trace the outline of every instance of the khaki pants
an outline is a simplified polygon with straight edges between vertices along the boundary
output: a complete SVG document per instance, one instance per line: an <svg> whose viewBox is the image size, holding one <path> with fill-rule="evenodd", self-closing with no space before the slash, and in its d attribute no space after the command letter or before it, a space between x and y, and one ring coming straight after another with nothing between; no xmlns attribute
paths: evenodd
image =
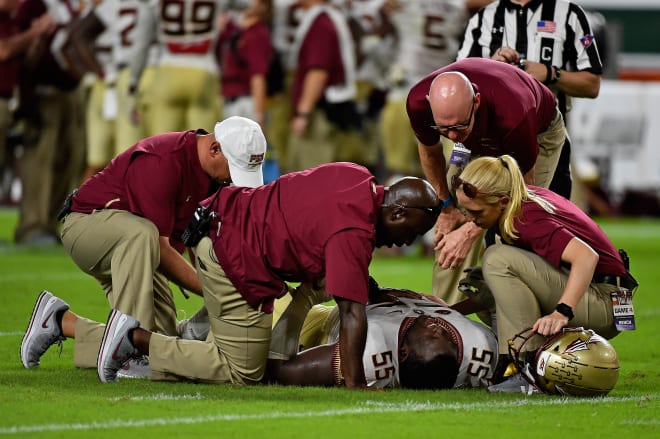
<svg viewBox="0 0 660 439"><path fill-rule="evenodd" d="M198 68L167 65L161 65L155 71L153 82L150 92L151 108L150 121L152 132L161 133L201 128L213 133L215 123L219 120L222 112L219 90L220 81L217 74Z"/></svg>
<svg viewBox="0 0 660 439"><path fill-rule="evenodd" d="M206 341L192 341L156 334L152 335L150 345L150 365L152 372L152 379L161 379L157 374L162 374L171 379L189 379L197 382L214 383L255 384L262 379L265 369L271 335L272 315L254 309L246 302L227 277L216 258L210 238L203 238L196 248L200 279L202 283L205 305L208 311L210 323L210 330Z"/></svg>
<svg viewBox="0 0 660 439"><path fill-rule="evenodd" d="M77 265L85 272L96 278L102 286L111 307L136 318L145 329L165 334L176 335L176 308L167 278L156 270L160 262L159 234L156 226L150 221L122 210L106 209L88 214L72 213L67 216L62 227L62 241L65 249Z"/></svg>
<svg viewBox="0 0 660 439"><path fill-rule="evenodd" d="M555 268L542 257L530 252L509 245L495 244L487 248L483 258L483 274L496 301L497 332L500 354L508 353L508 341L518 333L533 326L537 319L553 312L564 290L568 277L568 270ZM575 317L569 322L569 326L581 326L594 331L608 340L619 334L615 327L610 294L617 287L609 284L596 284L592 283L579 303L573 309ZM526 345L526 350L535 350L541 343L544 338L537 336Z"/></svg>
<svg viewBox="0 0 660 439"><path fill-rule="evenodd" d="M26 142L20 164L23 193L19 209L19 219L15 234L15 241L20 242L40 233L56 234L59 224L56 218L63 202L71 189L80 183L85 161L84 128L81 97L78 90L67 92L51 89L49 93L38 96L38 106L41 123L40 127L29 123L26 129L26 138L35 139L35 143Z"/></svg>
<svg viewBox="0 0 660 439"><path fill-rule="evenodd" d="M337 127L327 120L322 110L316 109L310 113L308 120L308 126L305 133L299 136L291 134L289 138L287 150L287 164L286 169L290 172L305 170L321 164L329 163L337 161L343 133Z"/></svg>
<svg viewBox="0 0 660 439"><path fill-rule="evenodd" d="M418 155L417 142L406 111L406 105L405 98L403 95L400 99L388 99L381 113L379 124L380 135L382 139L384 159L386 168L389 174L418 175L421 173Z"/></svg>
<svg viewBox="0 0 660 439"><path fill-rule="evenodd" d="M561 113L557 108L555 116L548 129L537 136L537 140L540 146L536 164L534 185L548 189L553 178L561 153L564 144L568 135Z"/></svg>

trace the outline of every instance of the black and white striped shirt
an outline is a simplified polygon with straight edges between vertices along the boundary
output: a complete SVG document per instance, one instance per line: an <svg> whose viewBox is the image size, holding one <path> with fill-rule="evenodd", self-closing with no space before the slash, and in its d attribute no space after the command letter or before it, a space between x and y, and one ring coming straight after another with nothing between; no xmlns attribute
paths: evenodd
<svg viewBox="0 0 660 439"><path fill-rule="evenodd" d="M588 71L598 75L602 74L602 65L591 27L584 10L576 4L565 0L533 0L522 6L514 3L510 0L500 0L487 5L472 16L467 25L461 47L457 56L457 60L469 57L477 57L490 58L501 47L513 47L523 57L531 61L539 62L550 67L554 66L570 71ZM565 97L560 93L558 97L560 108L564 112L566 104Z"/></svg>

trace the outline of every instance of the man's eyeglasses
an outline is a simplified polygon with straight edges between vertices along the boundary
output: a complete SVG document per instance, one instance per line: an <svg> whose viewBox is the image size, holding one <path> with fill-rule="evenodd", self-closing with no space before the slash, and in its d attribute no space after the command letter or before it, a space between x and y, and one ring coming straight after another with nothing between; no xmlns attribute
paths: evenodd
<svg viewBox="0 0 660 439"><path fill-rule="evenodd" d="M475 100L473 96L472 104L469 115L466 121L458 124L450 125L432 125L431 128L441 133L439 134L446 135L450 131L454 131L463 132L467 130L470 126L473 114Z"/></svg>
<svg viewBox="0 0 660 439"><path fill-rule="evenodd" d="M453 191L455 191L462 186L463 193L469 198L473 199L480 193L484 193L479 191L477 187L470 183L463 180L457 175L453 175L451 179L451 186Z"/></svg>
<svg viewBox="0 0 660 439"><path fill-rule="evenodd" d="M425 212L435 217L439 215L441 211L441 206L432 206L434 207L415 205L404 205L397 203L391 203L381 206L384 207L397 207L402 209L406 209L406 208L423 210Z"/></svg>

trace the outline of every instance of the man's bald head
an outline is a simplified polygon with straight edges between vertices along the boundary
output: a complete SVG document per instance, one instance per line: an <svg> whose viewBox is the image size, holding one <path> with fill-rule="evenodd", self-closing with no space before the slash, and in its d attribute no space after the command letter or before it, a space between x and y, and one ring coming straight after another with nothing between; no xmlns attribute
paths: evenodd
<svg viewBox="0 0 660 439"><path fill-rule="evenodd" d="M451 125L464 122L466 116L470 110L474 97L474 89L469 79L462 73L455 71L451 71L442 73L436 76L432 82L427 97L430 104L434 119L439 125Z"/></svg>

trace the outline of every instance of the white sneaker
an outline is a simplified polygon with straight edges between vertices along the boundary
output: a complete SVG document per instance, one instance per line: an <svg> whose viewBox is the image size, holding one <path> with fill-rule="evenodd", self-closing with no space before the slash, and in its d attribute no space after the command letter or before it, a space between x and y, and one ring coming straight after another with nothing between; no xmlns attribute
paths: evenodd
<svg viewBox="0 0 660 439"><path fill-rule="evenodd" d="M69 309L69 305L48 291L44 290L39 295L32 313L30 321L21 345L21 359L25 368L31 368L39 366L40 362L40 358L48 349L52 345L56 343L61 347L62 341L66 340L62 333L62 328L58 325L56 317L58 313L63 312Z"/></svg>
<svg viewBox="0 0 660 439"><path fill-rule="evenodd" d="M129 361L123 365L121 369L117 373L117 377L120 379L128 378L129 379L139 379L150 378L151 374L151 370L149 365L149 361L148 357L143 355L139 357L129 359Z"/></svg>
<svg viewBox="0 0 660 439"><path fill-rule="evenodd" d="M139 323L136 319L117 310L112 310L109 315L108 322L107 322L97 360L97 372L100 380L105 383L116 381L118 372L128 360L141 356L129 339L128 332L132 329L139 328Z"/></svg>
<svg viewBox="0 0 660 439"><path fill-rule="evenodd" d="M188 340L196 340L205 341L209 332L210 326L210 322L208 317L208 313L205 306L198 311L189 319L185 319L180 321L177 326L177 331L180 335L180 338Z"/></svg>

